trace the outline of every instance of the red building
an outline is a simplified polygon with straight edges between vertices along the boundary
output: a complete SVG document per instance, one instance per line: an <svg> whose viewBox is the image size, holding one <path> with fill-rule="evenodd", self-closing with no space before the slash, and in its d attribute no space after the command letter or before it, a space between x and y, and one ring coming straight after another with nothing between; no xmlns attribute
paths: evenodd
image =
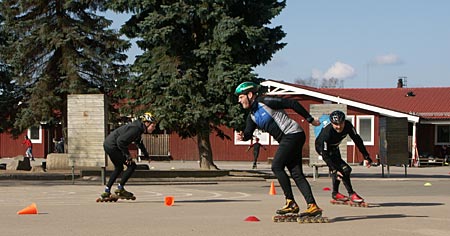
<svg viewBox="0 0 450 236"><path fill-rule="evenodd" d="M370 154L375 157L380 151L379 124L380 118L387 117L405 117L408 122L408 148L410 155L415 156L419 153L425 153L436 154L436 149L443 145L450 145L450 87L405 88L399 83L398 87L390 88L316 88L277 81L269 80L263 82L263 85L269 87L269 95L284 96L297 100L307 109L314 104L347 104L347 118L351 120L357 130L361 135ZM197 138L185 139L180 139L176 133L170 134L160 134L156 137L147 137L147 147L153 155L169 155L175 160L198 160ZM236 141L233 130L222 126L224 132L232 139L223 140L212 134L211 139L214 160L227 161L251 161L252 153L246 151L249 144ZM54 151L53 138L59 139L61 136L54 130L49 130L42 126L26 131L33 142L33 152L36 157L44 157ZM0 137L0 157L13 157L19 155L24 155L25 148L22 144L23 136L16 140L12 139L9 134L2 133ZM268 149L260 151L260 161L264 161L273 156L277 148L276 141L262 133L260 142ZM351 142L347 142L347 162L362 162L362 155L354 147ZM308 141L309 133L309 124L301 117L292 111L287 110L288 114L304 128ZM303 157L309 157L309 146L307 142L303 149Z"/></svg>

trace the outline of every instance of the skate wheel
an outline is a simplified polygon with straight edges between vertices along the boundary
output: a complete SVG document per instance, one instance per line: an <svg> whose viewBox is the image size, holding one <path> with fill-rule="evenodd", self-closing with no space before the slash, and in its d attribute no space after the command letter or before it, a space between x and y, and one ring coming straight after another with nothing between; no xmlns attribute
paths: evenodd
<svg viewBox="0 0 450 236"><path fill-rule="evenodd" d="M273 216L272 218L273 222L278 223L279 221L277 216Z"/></svg>
<svg viewBox="0 0 450 236"><path fill-rule="evenodd" d="M95 202L100 202L102 200L99 198L95 200L97 201Z"/></svg>

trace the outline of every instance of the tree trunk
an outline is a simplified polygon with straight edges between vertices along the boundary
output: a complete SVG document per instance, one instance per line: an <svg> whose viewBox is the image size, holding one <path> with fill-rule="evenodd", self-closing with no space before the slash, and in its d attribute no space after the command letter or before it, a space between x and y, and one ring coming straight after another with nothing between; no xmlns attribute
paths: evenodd
<svg viewBox="0 0 450 236"><path fill-rule="evenodd" d="M210 140L210 130L208 125L207 128L202 130L202 132L199 132L197 136L197 141L199 153L199 160L200 168L206 170L212 170L210 169L218 170L219 168L214 164L213 159Z"/></svg>

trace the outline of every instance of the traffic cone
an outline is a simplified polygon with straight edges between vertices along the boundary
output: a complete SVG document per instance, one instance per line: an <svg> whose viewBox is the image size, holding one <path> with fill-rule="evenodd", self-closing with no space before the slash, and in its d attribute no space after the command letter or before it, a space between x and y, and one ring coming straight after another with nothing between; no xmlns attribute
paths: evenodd
<svg viewBox="0 0 450 236"><path fill-rule="evenodd" d="M32 204L17 212L18 215L27 214L36 214L38 213L37 208L35 203L32 203Z"/></svg>
<svg viewBox="0 0 450 236"><path fill-rule="evenodd" d="M174 203L174 197L172 196L167 196L164 198L164 202L165 206L172 206Z"/></svg>
<svg viewBox="0 0 450 236"><path fill-rule="evenodd" d="M276 191L273 180L271 183L269 194L272 195L276 195Z"/></svg>

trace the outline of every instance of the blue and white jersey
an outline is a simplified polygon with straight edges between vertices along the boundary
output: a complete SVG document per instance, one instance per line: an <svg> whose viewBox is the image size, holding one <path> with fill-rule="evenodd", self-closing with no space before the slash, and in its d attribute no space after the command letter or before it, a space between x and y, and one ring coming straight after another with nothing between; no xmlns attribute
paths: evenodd
<svg viewBox="0 0 450 236"><path fill-rule="evenodd" d="M314 120L311 116L297 101L293 100L275 97L260 97L251 105L251 110L246 122L246 128L244 131L244 140L248 140L252 138L253 131L257 128L268 133L279 142L284 135L298 133L303 131L302 127L295 121L288 116L284 110L285 109L292 109L299 114L306 118L310 123Z"/></svg>

